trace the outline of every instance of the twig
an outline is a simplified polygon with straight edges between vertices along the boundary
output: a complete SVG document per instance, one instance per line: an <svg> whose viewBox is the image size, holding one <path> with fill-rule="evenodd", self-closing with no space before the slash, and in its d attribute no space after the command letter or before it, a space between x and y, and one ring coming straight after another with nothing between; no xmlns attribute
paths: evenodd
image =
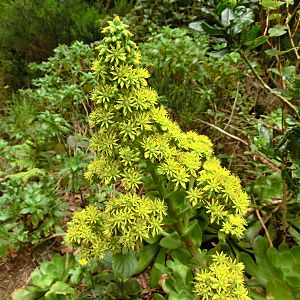
<svg viewBox="0 0 300 300"><path fill-rule="evenodd" d="M216 129L217 130L230 137L241 142L242 143L247 146L249 146L249 144L245 141L238 137L231 134L227 132L215 125L201 120L198 120L198 121L211 127Z"/></svg>
<svg viewBox="0 0 300 300"><path fill-rule="evenodd" d="M239 80L237 83L236 94L233 105L231 113L228 121L225 127L224 128L225 131L231 122L234 114L234 113L236 105L237 99L238 99L239 91L239 82L240 84Z"/></svg>
<svg viewBox="0 0 300 300"><path fill-rule="evenodd" d="M300 8L300 1L295 8L293 12L290 16L288 22L289 23L294 17L298 12Z"/></svg>
<svg viewBox="0 0 300 300"><path fill-rule="evenodd" d="M264 221L264 225L265 224L271 219L272 215L274 215L280 208L282 201L283 200L273 200L272 203L272 205L278 205L275 207L276 208L272 210L268 216Z"/></svg>
<svg viewBox="0 0 300 300"><path fill-rule="evenodd" d="M66 233L58 233L54 234L41 240L36 244L34 245L32 249L34 249L38 247L45 242L49 240L57 237L61 237L66 235Z"/></svg>
<svg viewBox="0 0 300 300"><path fill-rule="evenodd" d="M282 205L282 241L285 242L286 240L287 230L286 232L287 222L287 185L286 180L284 177L282 182L283 186L283 190Z"/></svg>
<svg viewBox="0 0 300 300"><path fill-rule="evenodd" d="M298 60L300 60L300 55L298 54L298 50L296 46L295 45L292 33L291 34L291 30L289 24L287 24L288 32L290 41L292 46L297 59Z"/></svg>
<svg viewBox="0 0 300 300"><path fill-rule="evenodd" d="M270 20L270 16L269 9L267 11L266 22L265 29L263 35L266 35L268 32Z"/></svg>
<svg viewBox="0 0 300 300"><path fill-rule="evenodd" d="M273 244L268 231L267 227L266 227L264 222L261 217L258 209L255 209L255 210L257 217L261 223L263 228L265 232L269 243L272 248L273 246Z"/></svg>

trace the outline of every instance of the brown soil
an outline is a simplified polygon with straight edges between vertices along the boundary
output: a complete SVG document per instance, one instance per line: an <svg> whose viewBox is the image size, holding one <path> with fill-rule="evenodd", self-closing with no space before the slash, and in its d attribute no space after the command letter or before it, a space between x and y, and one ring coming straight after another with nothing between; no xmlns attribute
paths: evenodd
<svg viewBox="0 0 300 300"><path fill-rule="evenodd" d="M31 253L24 250L24 253L19 253L15 257L5 261L0 262L0 299L3 300L8 299L11 294L15 289L20 288L28 283L28 279L30 274L36 266L31 257Z"/></svg>
<svg viewBox="0 0 300 300"><path fill-rule="evenodd" d="M11 254L11 256L5 260L0 261L0 300L4 300L11 299L10 297L13 291L17 289L25 286L30 283L29 277L31 273L42 261L51 259L54 253L61 252L59 248L61 247L60 242L50 240L36 247L31 245L27 245L19 252L15 254Z"/></svg>
<svg viewBox="0 0 300 300"><path fill-rule="evenodd" d="M0 261L0 300L12 299L10 297L14 290L24 287L30 283L30 275L33 270L40 265L41 261L50 260L55 253L59 253L63 255L71 250L67 246L62 243L62 237L57 237L48 239L39 245L24 245L20 251L16 253L11 253L9 257ZM70 212L72 213L84 206L86 199L86 192L84 192L80 195L74 195L70 193L66 193L64 200L68 203ZM63 229L71 216L64 218L63 223Z"/></svg>

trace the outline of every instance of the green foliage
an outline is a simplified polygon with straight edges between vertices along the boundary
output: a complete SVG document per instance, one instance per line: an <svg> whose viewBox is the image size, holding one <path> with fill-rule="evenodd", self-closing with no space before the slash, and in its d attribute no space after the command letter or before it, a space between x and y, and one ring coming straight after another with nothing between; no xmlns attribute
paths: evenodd
<svg viewBox="0 0 300 300"><path fill-rule="evenodd" d="M33 182L25 184L19 181L9 181L1 183L1 192L0 203L2 208L0 216L1 239L0 248L1 256L5 256L14 251L19 249L22 243L29 242L34 244L39 243L41 239L49 236L54 233L61 233L61 218L67 215L66 211L66 204L59 199L52 183L46 176L41 183Z"/></svg>
<svg viewBox="0 0 300 300"><path fill-rule="evenodd" d="M79 193L83 204L84 202L81 190L85 188L83 174L79 172L85 168L89 157L79 149L87 149L87 144L84 138L79 137L82 129L85 133L84 124L81 128L78 125L81 120L85 120L87 105L83 102L88 92L92 89L94 82L92 74L87 71L91 60L94 56L92 49L80 42L76 42L70 47L62 45L55 50L55 55L42 64L32 64L31 68L39 77L33 81L34 89L20 90L12 105L5 108L2 129L2 134L9 143L4 140L0 142L1 160L2 198L2 204L13 213L8 219L3 220L1 232L3 237L3 249L2 254L6 255L17 249L25 242L39 243L44 238L56 232L61 232L61 217L65 215L66 205L59 199L60 193L55 190L60 187L68 192ZM73 127L77 127L79 132L74 134L71 130L70 123L73 119ZM48 171L58 176L58 183L54 177L46 175ZM74 113L82 117L75 119ZM70 101L76 102L76 105L70 105ZM98 197L88 195L89 199Z"/></svg>
<svg viewBox="0 0 300 300"><path fill-rule="evenodd" d="M104 184L118 184L122 193L109 199L102 210L95 205L90 206L76 213L70 222L65 242L74 247L80 248L80 255L84 263L93 257L103 259L108 250L113 253L113 269L124 278L133 274L139 263L144 265L139 269L144 269L151 259L144 263L142 249L138 262L128 251L144 240L151 242L155 238L161 248L158 256L162 261L167 253L182 258L186 277L180 271L177 262L167 264L167 268L174 271L175 277L179 274L190 290L187 295L191 295L191 290L194 268L205 268L207 260L206 251L200 252L198 248L202 241L202 233L209 224L213 230L220 230L219 236L222 241L226 235L239 238L244 232L245 221L244 216L249 205L248 196L242 191L239 179L221 166L219 161L213 157L212 144L208 138L191 131L186 133L182 132L178 125L170 120L164 108L156 107L158 93L147 86L148 71L140 67L140 53L135 43L130 40L131 34L117 16L103 31L106 36L98 48L99 54L92 67L98 83L91 98L95 104L95 109L90 115L90 125L96 129L89 146L96 153L96 158L88 167L86 179ZM181 296L180 287L171 286L168 293ZM243 285L243 281L239 280L238 285L244 293L239 299L245 299L246 291ZM157 265L159 261L154 266L161 271ZM183 253L179 254L182 246Z"/></svg>
<svg viewBox="0 0 300 300"><path fill-rule="evenodd" d="M112 256L112 269L116 275L121 277L122 280L127 279L131 277L135 273L137 265L137 260L135 256L134 252L129 252L128 254L124 254L118 253Z"/></svg>
<svg viewBox="0 0 300 300"><path fill-rule="evenodd" d="M260 42L260 39L256 39L259 34L259 30L255 27L251 30L249 30L250 26L254 23L257 6L253 1L229 1L225 0L220 2L216 5L210 5L207 12L210 17L208 20L203 20L194 22L189 25L192 29L200 32L204 32L212 36L225 38L227 43L226 44L227 50L230 50L245 44L248 46L256 47L267 41L267 39ZM219 42L217 38L215 42Z"/></svg>
<svg viewBox="0 0 300 300"><path fill-rule="evenodd" d="M207 13L208 12L208 8L214 5L214 1L194 0L189 1L177 0L168 0L164 1L156 0L151 1L145 0L138 0L134 8L126 17L136 33L142 40L149 31L149 29L163 26L182 27L193 21L198 17L204 18L209 17Z"/></svg>
<svg viewBox="0 0 300 300"><path fill-rule="evenodd" d="M64 299L69 300L77 299L75 290L72 285L69 281L73 271L75 260L73 256L68 256L68 258L57 255L55 255L51 261L45 261L36 269L31 273L30 277L32 285L25 288L19 289L14 292L12 296L12 300L33 300L37 299L54 300Z"/></svg>
<svg viewBox="0 0 300 300"><path fill-rule="evenodd" d="M72 191L73 192L77 192L81 190L84 186L85 181L86 181L83 175L83 171L86 167L90 158L87 154L79 150L72 156L67 156L62 160L61 167L57 175L60 177L59 182L60 182L60 186L64 188L68 192Z"/></svg>
<svg viewBox="0 0 300 300"><path fill-rule="evenodd" d="M78 148L85 149L87 144L81 136L89 130L86 115L89 109L89 105L87 100L88 94L95 84L93 76L89 70L89 66L94 56L93 50L88 46L80 42L75 42L72 46L68 47L64 45L59 46L55 51L55 55L47 61L40 64L32 64L30 67L38 77L32 81L34 88L21 90L15 95L13 103L5 108L3 119L5 121L1 123L1 135L12 143L23 143L24 140L32 149L31 157L33 157L37 165L45 165L49 166L49 160L53 161L55 154L63 155L68 151L74 151ZM76 131L72 133L70 123L72 124Z"/></svg>
<svg viewBox="0 0 300 300"><path fill-rule="evenodd" d="M213 111L217 107L224 110L236 97L236 79L238 76L241 83L245 80L245 74L241 72L240 67L242 61L239 55L233 52L227 55L220 55L211 49L208 37L205 35L194 34L186 29L163 27L149 37L146 42L140 45L141 50L143 54L143 63L149 70L151 74L149 81L152 87L156 89L161 96L159 101L168 108L172 109L172 113L176 115L176 119L180 119L180 125L184 127L189 127L193 120L201 115L207 118L207 111ZM218 48L225 48L221 44Z"/></svg>
<svg viewBox="0 0 300 300"><path fill-rule="evenodd" d="M18 0L13 2L9 1L2 1L1 6L1 29L0 33L2 42L1 46L2 50L9 50L22 55L29 60L39 60L47 58L58 45L62 43L70 44L73 40L81 40L85 42L90 42L95 40L98 35L96 22L98 18L98 14L96 9L80 0L63 2L55 0L39 1Z"/></svg>
<svg viewBox="0 0 300 300"><path fill-rule="evenodd" d="M252 291L252 295L253 299L259 299L260 295L277 299L298 299L300 291L300 275L298 267L299 262L300 248L296 246L289 248L287 244L281 244L278 249L269 246L268 241L262 237L257 237L254 242L253 247L256 262L252 259L250 255L246 253L241 253L241 258L245 265L245 272L252 276L248 284L253 287L260 287L264 290L260 293Z"/></svg>
<svg viewBox="0 0 300 300"><path fill-rule="evenodd" d="M4 83L13 89L21 88L27 80L28 70L26 64L28 62L44 60L52 54L54 49L60 44L71 44L74 40L79 40L87 43L92 42L99 38L99 34L97 30L99 16L96 8L82 0L67 1L51 0L39 1L21 0L13 1L3 0L0 4L0 37L1 41L0 52L0 65L3 69Z"/></svg>
<svg viewBox="0 0 300 300"><path fill-rule="evenodd" d="M193 275L190 269L184 264L182 264L179 260L176 259L172 260L168 260L165 266L161 264L155 264L154 266L158 269L164 274L161 279L161 285L164 292L169 295L168 299L178 300L182 299L186 300L195 298L194 292L193 281Z"/></svg>
<svg viewBox="0 0 300 300"><path fill-rule="evenodd" d="M91 47L81 42L75 42L69 47L65 45L61 45L54 50L54 55L44 62L40 64L33 63L29 65L30 70L40 77L32 80L33 89L20 90L20 95L30 103L34 102L39 107L48 109L52 112L61 113L69 117L73 113L86 113L84 109L88 99L87 94L92 90L95 85L95 81L90 71L90 65L93 60L95 55Z"/></svg>
<svg viewBox="0 0 300 300"><path fill-rule="evenodd" d="M91 260L88 265L81 267L81 277L78 277L86 287L80 294L79 299L103 299L107 300L114 299L138 299L139 295L141 292L141 288L138 282L135 278L130 277L135 270L136 262L135 254L132 251L126 254L106 255L103 262Z"/></svg>
<svg viewBox="0 0 300 300"><path fill-rule="evenodd" d="M136 261L135 257L132 253L127 255L123 255L119 254L112 257L106 257L106 262L102 264L93 260L87 265L82 265L82 261L76 262L73 255L62 256L56 255L49 261L42 262L40 266L33 271L30 276L31 284L23 288L15 290L12 296L12 300L25 300L46 299L44 300L68 299L72 300L77 299L126 299L137 299L137 295L142 291L137 280L133 278L129 278L135 270ZM80 291L75 289L80 285Z"/></svg>
<svg viewBox="0 0 300 300"><path fill-rule="evenodd" d="M253 137L254 142L252 146L252 151L258 151L267 157L271 164L267 165L263 164L256 165L257 171L250 171L248 172L255 175L255 180L248 182L249 189L252 193L258 206L270 205L275 201L282 198L284 181L286 183L290 193L286 203L288 216L292 216L295 210L298 210L299 186L299 133L299 122L289 115L285 117L286 122L285 126L286 132L284 133L282 125L282 111L278 109L268 115L264 116L260 119L257 128L257 135ZM273 209L270 207L265 207L266 212ZM275 218L272 218L269 225L271 225ZM292 237L297 239L297 235L293 234ZM269 230L273 233L273 228Z"/></svg>
<svg viewBox="0 0 300 300"><path fill-rule="evenodd" d="M186 114L191 111L195 111L196 114L204 110L212 96L207 85L205 96L200 92L206 84L204 80L200 81L199 74L204 74L205 64L203 60L207 53L208 46L208 42L205 36L190 37L187 30L177 28L173 29L164 26L158 33L153 34L149 37L147 42L140 45L141 50L143 54L143 63L149 70L151 74L150 85L154 87L160 95L165 96L160 101L168 107L174 109L177 115Z"/></svg>

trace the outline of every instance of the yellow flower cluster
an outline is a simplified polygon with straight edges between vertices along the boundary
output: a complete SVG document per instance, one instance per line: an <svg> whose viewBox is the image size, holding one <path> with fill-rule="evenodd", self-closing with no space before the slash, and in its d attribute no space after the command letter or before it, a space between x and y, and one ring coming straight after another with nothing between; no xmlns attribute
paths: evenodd
<svg viewBox="0 0 300 300"><path fill-rule="evenodd" d="M249 202L248 195L241 190L240 180L226 169L221 167L219 161L215 158L210 158L203 164L203 168L200 172L195 182L195 187L187 191L187 198L194 207L201 206L205 207L212 223L214 222L222 226L221 230L227 234L232 234L238 237L242 236L245 229L246 222L243 216L246 213L249 206Z"/></svg>
<svg viewBox="0 0 300 300"><path fill-rule="evenodd" d="M178 125L170 120L164 108L156 108L157 92L148 87L146 79L150 76L146 69L140 68L140 53L135 43L130 40L131 33L127 30L128 26L122 23L119 18L115 18L103 31L107 36L98 48L99 54L93 65L93 70L99 82L99 87L95 89L92 98L96 107L89 117L90 125L97 130L91 140L90 147L96 152L98 157L89 167L85 177L89 179L96 179L106 184L113 183L119 180L126 190L134 190L140 187L144 175L139 167L141 160L159 164L159 174L166 177L169 181L174 183L174 188L185 187L191 176L197 176L197 172L201 166L201 161L212 154L212 144L208 138L192 132L183 133Z"/></svg>
<svg viewBox="0 0 300 300"><path fill-rule="evenodd" d="M244 280L243 275L244 265L233 260L222 253L218 253L212 256L212 262L207 269L201 269L199 273L196 274L195 279L195 291L196 295L200 296L200 300L248 300L252 299L248 296L248 292L244 284Z"/></svg>
<svg viewBox="0 0 300 300"><path fill-rule="evenodd" d="M89 146L96 154L96 158L89 166L85 176L90 180L95 180L104 184L120 183L124 189L134 195L141 187L144 179L149 173L150 168L154 169L159 181L168 187L169 191L178 189L184 192L188 203L193 207L204 207L212 222L219 225L226 234L241 236L244 230L245 221L243 217L249 204L246 194L242 192L239 180L227 170L221 167L219 161L213 157L212 144L208 137L192 132L183 132L177 124L171 121L166 110L157 106L157 92L147 86L148 71L140 67L141 55L135 43L130 40L131 34L117 16L103 31L106 37L98 48L99 54L93 65L94 74L99 83L92 96L95 107L89 118L90 124L95 131ZM136 241L148 235L157 233L166 210L161 202L139 198L146 203L138 206L138 215L128 208L112 209L111 205L122 207L122 200L132 202L125 197L138 197L130 195L109 201L104 212L97 211L99 220L89 224L85 224L84 218L90 214L89 209L77 213L69 225L67 238L69 243L80 246L82 252L87 252L87 256L102 256L104 250L110 249L115 252L122 247L132 248ZM155 204L155 218L141 219L144 213L149 214L148 206L152 208Z"/></svg>
<svg viewBox="0 0 300 300"><path fill-rule="evenodd" d="M137 241L154 236L160 232L164 216L166 215L166 208L163 202L157 199L153 200L143 196L127 194L110 200L102 212L95 206L91 205L84 209L75 213L72 220L68 224L68 231L65 239L68 244L73 247L80 248L80 255L83 261L92 257L102 259L106 251L109 250L113 253L119 253L123 248L130 249L134 249Z"/></svg>

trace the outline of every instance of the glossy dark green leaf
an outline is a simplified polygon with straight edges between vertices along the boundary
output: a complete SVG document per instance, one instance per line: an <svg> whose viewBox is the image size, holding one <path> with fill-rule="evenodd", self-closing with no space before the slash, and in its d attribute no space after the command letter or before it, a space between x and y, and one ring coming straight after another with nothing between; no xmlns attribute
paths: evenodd
<svg viewBox="0 0 300 300"><path fill-rule="evenodd" d="M229 8L225 8L221 13L221 22L224 27L229 27L232 21L236 19L237 17L233 11L233 10Z"/></svg>
<svg viewBox="0 0 300 300"><path fill-rule="evenodd" d="M253 49L260 46L264 44L268 41L269 37L267 36L262 36L258 37L254 40L252 44L249 48L249 49Z"/></svg>
<svg viewBox="0 0 300 300"><path fill-rule="evenodd" d="M207 34L220 36L224 35L224 33L222 29L214 26L212 26L203 21L201 22L199 22L201 27L203 31L207 33Z"/></svg>
<svg viewBox="0 0 300 300"><path fill-rule="evenodd" d="M190 28L196 31L200 32L204 32L204 29L203 31L201 24L203 23L200 21L195 21L197 22L193 22L189 24L189 28Z"/></svg>

